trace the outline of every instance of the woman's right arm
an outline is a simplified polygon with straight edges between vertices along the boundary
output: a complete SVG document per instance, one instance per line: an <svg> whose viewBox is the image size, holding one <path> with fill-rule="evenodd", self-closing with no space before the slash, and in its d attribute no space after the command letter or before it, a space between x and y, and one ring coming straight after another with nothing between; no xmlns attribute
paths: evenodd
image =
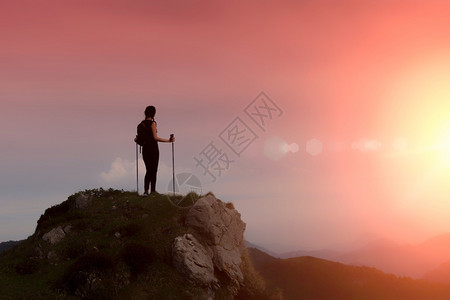
<svg viewBox="0 0 450 300"><path fill-rule="evenodd" d="M163 142L173 142L175 141L175 137L174 137L171 139L166 139L159 137L158 137L157 133L156 122L152 122L152 126L151 124L153 136L156 141Z"/></svg>

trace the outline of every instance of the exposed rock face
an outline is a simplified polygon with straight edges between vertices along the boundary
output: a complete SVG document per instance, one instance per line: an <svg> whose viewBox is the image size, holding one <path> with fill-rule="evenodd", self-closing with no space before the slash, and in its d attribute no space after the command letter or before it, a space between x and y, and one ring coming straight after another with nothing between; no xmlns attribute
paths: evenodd
<svg viewBox="0 0 450 300"><path fill-rule="evenodd" d="M65 233L61 226L59 226L55 228L48 232L43 235L42 239L50 243L50 244L54 244L60 241L65 237Z"/></svg>
<svg viewBox="0 0 450 300"><path fill-rule="evenodd" d="M176 238L173 247L173 256L174 262L178 269L180 270L192 280L198 284L210 286L218 283L217 279L214 274L214 267L212 259L213 254L211 250L203 247L197 239L192 234L186 234Z"/></svg>
<svg viewBox="0 0 450 300"><path fill-rule="evenodd" d="M200 261L208 261L208 259L212 259L213 266L216 270L224 273L229 278L232 283L229 287L231 293L236 295L243 281L243 274L240 268L242 254L245 248L243 235L245 228L245 223L241 220L241 216L235 209L227 207L223 202L217 199L212 195L208 195L198 200L188 212L186 219L186 224L194 229L205 238L208 245L204 251L198 250L199 248L192 245L179 253L182 258L177 258L183 260L188 260L193 257ZM180 272L193 274L197 268L186 268L179 265ZM181 244L181 237L177 237L175 244Z"/></svg>
<svg viewBox="0 0 450 300"><path fill-rule="evenodd" d="M84 208L90 203L92 199L90 195L83 193L82 192L75 200L75 207L79 209L83 209Z"/></svg>

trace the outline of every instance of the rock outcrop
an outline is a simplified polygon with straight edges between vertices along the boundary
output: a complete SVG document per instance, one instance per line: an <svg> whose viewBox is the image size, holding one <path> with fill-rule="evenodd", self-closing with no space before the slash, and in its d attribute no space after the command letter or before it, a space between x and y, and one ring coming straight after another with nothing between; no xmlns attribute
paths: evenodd
<svg viewBox="0 0 450 300"><path fill-rule="evenodd" d="M81 193L75 200L75 208L79 209L83 209L87 207L91 202L92 201L92 197L88 194L84 193Z"/></svg>
<svg viewBox="0 0 450 300"><path fill-rule="evenodd" d="M209 248L205 248L192 234L186 234L176 238L173 247L173 257L176 267L197 284L207 286L212 286L218 284L218 281L214 274L213 253Z"/></svg>
<svg viewBox="0 0 450 300"><path fill-rule="evenodd" d="M44 234L42 237L43 240L48 242L51 244L55 244L59 242L71 231L72 227L71 225L68 225L64 227L64 229L60 226L57 227Z"/></svg>
<svg viewBox="0 0 450 300"><path fill-rule="evenodd" d="M65 237L65 233L61 226L59 226L46 233L42 236L42 239L52 244L58 243L60 241Z"/></svg>
<svg viewBox="0 0 450 300"><path fill-rule="evenodd" d="M265 299L264 289L251 265L244 243L245 224L231 203L224 203L211 194L202 198L195 194L182 198L180 205L175 205L167 195L142 198L134 192L108 189L94 189L76 193L62 202L47 208L39 218L34 234L22 242L13 250L0 254L0 281L9 283L2 287L0 299L52 299L69 298L92 299L190 299L202 300Z"/></svg>
<svg viewBox="0 0 450 300"><path fill-rule="evenodd" d="M191 235L184 235L175 239L173 250L175 264L181 273L188 274L190 278L203 285L211 286L212 283L217 283L215 273L219 272L228 277L231 283L227 286L232 295L236 295L244 279L241 267L242 260L241 258L245 248L243 235L245 228L245 223L241 220L241 216L231 205L227 205L210 194L200 199L191 207L186 216L186 224L197 232L207 244L203 246ZM212 265L213 273L211 273L211 266Z"/></svg>

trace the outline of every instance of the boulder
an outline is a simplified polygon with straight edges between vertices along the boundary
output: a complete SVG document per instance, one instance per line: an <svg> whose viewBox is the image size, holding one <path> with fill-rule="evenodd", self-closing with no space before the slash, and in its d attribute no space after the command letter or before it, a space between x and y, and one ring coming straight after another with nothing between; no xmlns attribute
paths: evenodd
<svg viewBox="0 0 450 300"><path fill-rule="evenodd" d="M240 246L244 250L243 234L245 230L245 223L241 220L241 216L237 210L226 207L225 203L211 195L207 195L196 202L191 208L187 214L186 219L186 224L203 233L210 245L221 245L225 248L230 250Z"/></svg>
<svg viewBox="0 0 450 300"><path fill-rule="evenodd" d="M202 286L211 286L216 285L218 281L214 274L214 267L212 259L212 253L210 249L206 249L192 234L185 234L176 238L172 250L174 263L177 269L182 273L188 276L190 280Z"/></svg>
<svg viewBox="0 0 450 300"><path fill-rule="evenodd" d="M207 195L196 202L189 210L186 217L186 225L192 227L204 237L212 254L212 260L215 268L228 276L232 283L230 287L233 294L236 294L244 280L242 272L240 268L242 261L241 257L245 248L243 234L245 230L245 224L241 219L240 213L231 207L227 207L221 200L216 199L214 195Z"/></svg>
<svg viewBox="0 0 450 300"><path fill-rule="evenodd" d="M79 209L82 209L86 207L91 202L92 198L90 195L83 193L81 193L75 200L75 207Z"/></svg>
<svg viewBox="0 0 450 300"><path fill-rule="evenodd" d="M58 243L60 241L65 237L65 233L61 226L59 226L55 228L48 232L43 235L42 239L52 244Z"/></svg>

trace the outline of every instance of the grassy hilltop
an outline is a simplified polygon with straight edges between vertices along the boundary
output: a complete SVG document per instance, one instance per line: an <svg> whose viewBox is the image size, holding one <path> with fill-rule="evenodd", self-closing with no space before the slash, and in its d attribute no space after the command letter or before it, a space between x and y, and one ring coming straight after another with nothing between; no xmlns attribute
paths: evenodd
<svg viewBox="0 0 450 300"><path fill-rule="evenodd" d="M77 299L81 297L91 299L198 299L205 288L194 285L178 272L173 265L171 249L175 237L189 232L202 242L202 236L184 225L186 210L182 206L190 205L201 196L193 194L175 199L178 205L174 205L165 194L155 197L140 197L131 192L99 189L81 192L71 196L65 201L46 210L39 220L34 234L10 250L0 254L0 299ZM266 299L263 282L253 270L248 257L244 257L243 266L246 277L246 287L241 289L238 299ZM65 235L61 240L52 244L43 238L45 234L58 227ZM229 298L225 290L218 290L215 297ZM80 196L90 198L88 203L76 203Z"/></svg>

